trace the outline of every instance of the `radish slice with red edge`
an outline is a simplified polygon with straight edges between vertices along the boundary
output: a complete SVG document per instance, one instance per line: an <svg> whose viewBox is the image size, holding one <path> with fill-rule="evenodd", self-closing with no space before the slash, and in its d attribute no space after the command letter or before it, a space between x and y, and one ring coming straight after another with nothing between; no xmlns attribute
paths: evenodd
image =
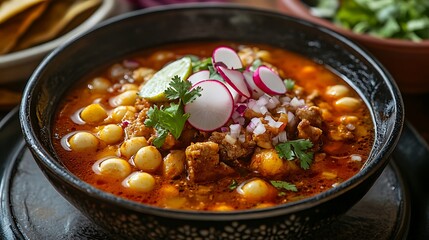
<svg viewBox="0 0 429 240"><path fill-rule="evenodd" d="M203 70L196 72L189 76L187 80L193 85L204 80L208 80L210 78L210 74L209 70Z"/></svg>
<svg viewBox="0 0 429 240"><path fill-rule="evenodd" d="M242 96L232 87L227 83L223 83L227 88L229 90L234 102L234 104L236 104L240 101Z"/></svg>
<svg viewBox="0 0 429 240"><path fill-rule="evenodd" d="M254 82L253 77L253 72L250 71L250 70L246 70L242 72L246 83L251 94L252 98L256 99L265 94L264 90L263 92L259 87L258 88Z"/></svg>
<svg viewBox="0 0 429 240"><path fill-rule="evenodd" d="M234 109L234 103L230 92L222 82L215 80L204 80L194 85L193 88L200 87L202 88L201 95L192 102L188 104L186 104L184 108L185 112L190 114L188 121L190 125L201 131L213 131L224 126L231 117Z"/></svg>
<svg viewBox="0 0 429 240"><path fill-rule="evenodd" d="M254 73L253 76L254 83L262 90L268 94L273 95L278 95L286 93L286 87L283 81L278 75L278 74L273 71L269 68L265 66L259 66Z"/></svg>
<svg viewBox="0 0 429 240"><path fill-rule="evenodd" d="M246 85L244 77L242 73L236 70L228 69L224 67L218 65L217 69L219 73L225 81L241 95L250 99L251 95Z"/></svg>
<svg viewBox="0 0 429 240"><path fill-rule="evenodd" d="M236 52L236 51L231 48L222 46L224 47L219 47L214 50L212 56L213 66L217 66L216 63L220 63L221 62L226 65L227 68L232 69L241 69L243 66L240 58Z"/></svg>

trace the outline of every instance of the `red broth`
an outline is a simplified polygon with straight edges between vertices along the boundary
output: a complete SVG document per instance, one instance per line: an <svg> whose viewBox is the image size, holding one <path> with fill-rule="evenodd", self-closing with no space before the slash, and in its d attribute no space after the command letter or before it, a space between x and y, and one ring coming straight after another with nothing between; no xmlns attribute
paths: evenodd
<svg viewBox="0 0 429 240"><path fill-rule="evenodd" d="M367 159L373 145L374 133L372 118L363 100L343 79L325 67L294 53L272 46L256 44L240 44L228 42L200 42L167 45L144 51L90 74L64 97L54 122L53 137L55 150L66 167L79 178L95 187L118 196L141 203L167 208L224 211L267 207L306 198L330 189L350 178L359 171ZM235 119L231 119L224 127L212 132L198 131L187 123L180 138L176 140L170 133L161 148L150 147L157 136L156 130L144 124L148 109L155 105L169 107L169 102L154 103L134 95L148 82L154 73L170 62L188 55L194 55L201 59L209 58L216 47L226 45L238 51L245 68L258 59L277 72L282 79L292 79L295 85L283 95L274 97L280 102L263 115L258 108L250 107L250 103L260 99L242 101L245 111ZM279 139L280 132L284 132L288 141L312 142L312 146L302 151L311 156L311 164L307 170L302 167L300 158L296 156L289 160L279 155L275 147L285 141L284 137ZM258 136L250 129L245 129L254 118L260 119L266 131ZM107 159L122 160L102 174L100 164ZM239 136L231 140L228 136L232 124L239 124L241 128ZM78 132L90 133L90 138L71 143L73 135ZM273 120L285 124L278 128L271 126L265 118L269 114ZM140 172L131 185L127 184L130 174ZM123 143L133 138L141 140L128 145L128 150ZM82 110L92 103L97 105L83 114ZM138 158L136 151L146 148ZM127 92L118 103L117 96ZM299 106L290 103L295 97ZM94 144L85 149L81 144ZM137 159L144 162L137 165ZM175 152L175 157L167 154Z"/></svg>

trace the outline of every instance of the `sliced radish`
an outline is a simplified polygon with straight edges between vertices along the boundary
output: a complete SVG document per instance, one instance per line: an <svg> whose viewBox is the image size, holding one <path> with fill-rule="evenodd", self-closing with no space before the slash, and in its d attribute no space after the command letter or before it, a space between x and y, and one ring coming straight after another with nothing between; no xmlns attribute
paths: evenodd
<svg viewBox="0 0 429 240"><path fill-rule="evenodd" d="M254 83L262 90L268 94L273 95L277 95L286 93L286 87L284 83L280 77L273 71L269 68L265 66L259 66L254 73L253 76Z"/></svg>
<svg viewBox="0 0 429 240"><path fill-rule="evenodd" d="M241 95L232 87L227 83L224 83L224 84L230 92L231 95L233 99L234 103L235 104L239 102L241 102Z"/></svg>
<svg viewBox="0 0 429 240"><path fill-rule="evenodd" d="M222 78L241 95L245 97L250 98L251 96L244 79L244 77L242 73L236 70L228 69L224 67L218 65L217 69Z"/></svg>
<svg viewBox="0 0 429 240"><path fill-rule="evenodd" d="M189 124L198 129L204 131L212 131L224 126L231 117L234 109L234 103L230 92L222 82L215 80L205 80L196 84L193 88L198 87L202 87L201 96L197 98L191 103L185 105L184 112L191 114L188 120Z"/></svg>
<svg viewBox="0 0 429 240"><path fill-rule="evenodd" d="M204 80L208 80L210 77L210 71L208 70L203 70L196 72L189 76L187 80L193 85L194 85L199 82Z"/></svg>
<svg viewBox="0 0 429 240"><path fill-rule="evenodd" d="M226 47L217 47L213 52L212 56L213 66L216 66L216 63L222 62L223 63L230 69L239 69L243 67L242 64L241 60L237 53L232 48Z"/></svg>
<svg viewBox="0 0 429 240"><path fill-rule="evenodd" d="M246 70L242 72L246 83L251 94L252 98L256 99L265 94L264 90L263 92L259 87L258 88L254 82L253 77L253 72L250 71L250 70Z"/></svg>

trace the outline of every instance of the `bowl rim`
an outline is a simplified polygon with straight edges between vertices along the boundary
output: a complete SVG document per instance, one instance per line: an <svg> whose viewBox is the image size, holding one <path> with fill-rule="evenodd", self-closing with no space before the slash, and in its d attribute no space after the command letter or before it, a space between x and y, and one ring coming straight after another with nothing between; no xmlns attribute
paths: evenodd
<svg viewBox="0 0 429 240"><path fill-rule="evenodd" d="M63 43L77 35L86 31L105 19L114 11L117 4L116 0L102 0L100 5L93 14L86 19L80 24L66 33L58 37L46 42L18 51L10 53L4 55L0 55L0 66L5 67L12 66L17 64L31 61L32 59L36 59L46 54L54 49L62 43Z"/></svg>
<svg viewBox="0 0 429 240"><path fill-rule="evenodd" d="M378 61L367 52L344 36L325 27L275 11L248 6L225 3L188 3L186 4L174 4L137 10L116 16L107 20L88 31L71 39L50 53L40 64L32 75L23 92L23 100L20 106L19 115L23 134L28 146L32 152L38 156L38 160L51 172L71 186L92 197L123 208L145 214L173 219L177 219L197 221L226 221L259 219L291 214L319 206L341 195L365 181L387 165L389 156L399 140L404 120L402 99L398 88L389 74ZM392 130L393 134L387 136L386 145L389 147L383 147L378 154L373 156L374 160L351 178L335 187L311 197L305 198L301 200L262 209L256 209L229 211L225 212L167 209L144 204L121 198L96 188L80 179L60 165L42 144L31 125L31 96L37 95L32 91L40 80L40 76L45 68L55 56L74 42L92 33L104 28L141 15L148 15L175 11L198 10L206 10L209 9L224 9L242 11L273 16L314 28L332 37L353 49L374 67L380 74L385 81L389 90L392 94L397 110L395 114L395 124L397 131Z"/></svg>
<svg viewBox="0 0 429 240"><path fill-rule="evenodd" d="M369 42L372 44L377 45L377 47L382 48L389 49L393 47L400 48L395 50L397 50L406 52L413 51L417 52L423 49L429 49L429 39L425 39L419 42L414 42L410 40L391 38L382 38L373 36L366 34L360 34L353 32L353 31L336 25L329 20L318 17L311 14L308 6L300 0L279 0L279 8L286 13L291 15L323 26L340 33L350 38L359 40L361 42Z"/></svg>

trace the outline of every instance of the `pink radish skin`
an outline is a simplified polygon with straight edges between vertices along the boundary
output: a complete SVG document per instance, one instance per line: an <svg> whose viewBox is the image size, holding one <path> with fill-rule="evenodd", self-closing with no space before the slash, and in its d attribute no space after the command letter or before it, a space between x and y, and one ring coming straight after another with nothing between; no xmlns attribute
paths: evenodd
<svg viewBox="0 0 429 240"><path fill-rule="evenodd" d="M184 108L185 112L190 114L188 121L190 125L201 131L213 131L225 125L232 115L234 108L234 103L230 92L224 84L216 80L205 80L196 84L192 87L202 87L201 96L195 99L192 103L186 104Z"/></svg>
<svg viewBox="0 0 429 240"><path fill-rule="evenodd" d="M197 72L196 72L189 76L187 80L193 85L197 84L197 83L202 81L204 80L208 80L210 76L210 74L209 70L202 70Z"/></svg>
<svg viewBox="0 0 429 240"><path fill-rule="evenodd" d="M273 71L269 68L265 66L259 66L254 73L253 76L254 83L262 90L268 94L273 95L278 95L286 93L286 87L284 83L280 77Z"/></svg>
<svg viewBox="0 0 429 240"><path fill-rule="evenodd" d="M265 94L264 90L263 92L259 87L258 88L254 82L253 77L253 72L252 72L249 70L245 70L243 73L244 78L251 95L252 98L256 99Z"/></svg>
<svg viewBox="0 0 429 240"><path fill-rule="evenodd" d="M217 69L219 73L225 81L241 95L247 98L251 97L249 90L246 85L244 77L242 73L236 70L227 69L227 68L220 66Z"/></svg>
<svg viewBox="0 0 429 240"><path fill-rule="evenodd" d="M231 48L222 46L223 47L219 47L214 50L212 56L213 66L217 66L218 65L216 64L221 62L226 65L227 68L232 69L241 69L243 66L240 58L236 52L236 51Z"/></svg>

